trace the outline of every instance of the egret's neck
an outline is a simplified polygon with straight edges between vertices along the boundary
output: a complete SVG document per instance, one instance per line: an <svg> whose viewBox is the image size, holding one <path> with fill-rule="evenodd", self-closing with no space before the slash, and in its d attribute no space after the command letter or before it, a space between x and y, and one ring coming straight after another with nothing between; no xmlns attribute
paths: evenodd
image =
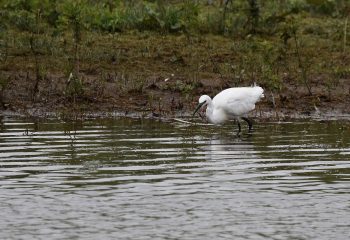
<svg viewBox="0 0 350 240"><path fill-rule="evenodd" d="M207 102L206 116L209 122L215 124L221 124L225 122L228 119L226 114L220 108L218 109L211 100Z"/></svg>
<svg viewBox="0 0 350 240"><path fill-rule="evenodd" d="M207 98L206 103L207 103L207 107L212 107L212 100L209 96L209 98Z"/></svg>
<svg viewBox="0 0 350 240"><path fill-rule="evenodd" d="M213 111L213 105L212 100L213 99L209 98L208 97L207 102L206 115L208 119L210 119L212 115Z"/></svg>

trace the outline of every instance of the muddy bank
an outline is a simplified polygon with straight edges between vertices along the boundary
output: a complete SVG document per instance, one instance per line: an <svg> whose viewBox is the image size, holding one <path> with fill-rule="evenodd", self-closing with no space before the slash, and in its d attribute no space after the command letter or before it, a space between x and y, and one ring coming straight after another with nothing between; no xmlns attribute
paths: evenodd
<svg viewBox="0 0 350 240"><path fill-rule="evenodd" d="M280 44L280 40L263 38L235 39L220 36L152 35L135 32L116 36L90 34L87 41L80 46L79 61L72 63L66 43L56 42L57 50L43 51L36 54L25 48L9 48L7 60L1 63L0 71L1 77L0 110L7 112L16 112L27 115L44 116L49 113L63 116L90 115L95 112L99 115L118 113L116 115L162 117L187 116L193 111L200 95L207 94L213 97L222 90L229 87L248 86L255 82L265 89L265 98L258 104L257 110L250 115L263 119L283 119L322 115L329 116L342 116L350 113L350 75L348 70L349 58L340 51L332 51L331 45L324 44L322 55L314 48L316 41L304 46L305 55L300 56L313 64L301 67L291 42L285 46L278 45L271 49L274 43ZM327 66L330 57L332 65ZM73 70L75 75L70 77Z"/></svg>
<svg viewBox="0 0 350 240"><path fill-rule="evenodd" d="M168 78L160 77L158 81L153 81L144 86L142 90L118 91L120 87L118 83L106 82L97 86L98 75L87 75L83 76L84 96L68 96L65 92L67 81L65 77L50 76L41 81L39 92L32 100L31 92L32 82L31 76L20 73L11 73L11 76L15 76L3 94L1 109L4 114L15 113L30 116L62 116L66 118L73 118L77 116L86 117L94 116L98 117L109 116L148 117L159 117L166 118L190 116L196 105L200 95L205 94L213 96L230 85L219 79L199 80L196 88L185 94L177 90L168 89L167 85L186 83L186 80L172 75ZM284 120L292 118L322 117L327 118L341 118L350 114L349 97L346 90L348 86L345 79L340 88L330 96L322 87L313 87L313 95L308 95L307 90L302 87L288 86L283 93L276 93L265 88L265 98L258 103L255 111L250 114L253 118L266 119Z"/></svg>
<svg viewBox="0 0 350 240"><path fill-rule="evenodd" d="M9 94L6 99L12 100L4 102L0 111L0 115L7 116L20 116L46 118L60 118L66 120L97 118L114 118L119 117L142 118L148 118L165 121L172 121L173 118L190 118L196 106L198 98L202 94L210 94L220 92L221 88L214 89L212 85L203 85L202 89L197 90L190 98L188 96L184 97L181 93L174 91L161 91L152 86L141 92L131 92L127 94L117 95L113 96L109 95L103 95L98 98L84 98L68 99L64 96L56 95L51 95L50 98L43 98L33 101L29 100L25 101L17 96L20 91L12 92L12 98ZM248 115L257 121L285 121L299 119L332 120L350 120L349 99L340 97L329 99L321 94L313 96L308 95L302 91L292 95L278 95L267 90L263 99L257 103L256 109ZM197 117L197 119L191 119L191 121L206 121ZM25 92L21 93L25 96Z"/></svg>

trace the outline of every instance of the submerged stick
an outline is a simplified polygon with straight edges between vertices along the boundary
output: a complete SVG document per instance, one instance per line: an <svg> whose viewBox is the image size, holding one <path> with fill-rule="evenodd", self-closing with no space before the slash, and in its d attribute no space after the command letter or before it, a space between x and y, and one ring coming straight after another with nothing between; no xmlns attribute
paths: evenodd
<svg viewBox="0 0 350 240"><path fill-rule="evenodd" d="M210 124L210 123L207 124L203 123L199 123L187 121L182 119L174 118L173 120L177 121L178 122L184 123L192 125L207 126L214 126L214 124Z"/></svg>

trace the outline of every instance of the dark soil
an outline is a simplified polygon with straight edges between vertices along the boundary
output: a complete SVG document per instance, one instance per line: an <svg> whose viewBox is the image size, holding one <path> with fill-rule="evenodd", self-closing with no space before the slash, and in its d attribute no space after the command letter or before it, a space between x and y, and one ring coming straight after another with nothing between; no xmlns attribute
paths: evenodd
<svg viewBox="0 0 350 240"><path fill-rule="evenodd" d="M18 112L33 115L39 115L49 113L57 113L65 115L92 113L117 112L125 115L136 114L144 116L162 116L166 117L188 115L193 111L201 94L207 94L213 97L223 89L238 86L249 86L255 82L265 89L265 98L258 104L257 111L251 115L263 118L275 118L282 119L290 117L307 116L316 113L350 114L350 80L347 76L341 77L330 87L325 80L329 77L314 71L308 77L312 92L311 96L300 80L298 70L282 73L280 79L280 87L275 89L259 75L254 75L250 79L248 74L243 78L237 78L240 72L227 70L228 64L237 65L242 57L231 49L232 39L223 37L205 36L188 39L183 35L165 36L146 36L138 34L129 34L116 39L105 36L101 36L90 44L81 47L78 76L79 89L72 90L68 78L69 74L65 67L66 61L63 55L55 57L42 54L38 56L40 67L45 72L38 77L35 71L35 65L34 58L29 51L12 49L12 53L1 67L1 76L4 83L1 90L1 110ZM35 90L35 83L38 78L38 91ZM345 65L349 60L345 59ZM101 45L102 40L106 43ZM249 66L254 65L252 61Z"/></svg>

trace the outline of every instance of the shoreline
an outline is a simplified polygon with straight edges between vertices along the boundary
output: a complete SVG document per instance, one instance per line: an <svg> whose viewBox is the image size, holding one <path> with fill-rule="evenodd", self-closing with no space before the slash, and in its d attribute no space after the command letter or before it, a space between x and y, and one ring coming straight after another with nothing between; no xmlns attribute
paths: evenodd
<svg viewBox="0 0 350 240"><path fill-rule="evenodd" d="M139 112L133 111L123 112L115 110L116 111L81 111L77 112L57 111L49 111L41 109L27 109L23 111L0 110L0 117L22 117L40 119L61 119L65 121L73 121L78 120L82 121L92 119L109 119L120 118L143 119L147 119L165 122L174 122L178 119L187 120L192 119L192 112L188 111L175 113L166 115L160 115L150 112ZM316 121L350 121L350 114L339 110L323 111L318 109L312 112L304 113L282 110L277 111L273 110L266 111L266 110L259 111L259 108L257 108L247 115L253 120L259 122L282 122L307 120ZM207 122L203 119L196 115L194 123L202 124ZM203 112L201 116L205 116Z"/></svg>

